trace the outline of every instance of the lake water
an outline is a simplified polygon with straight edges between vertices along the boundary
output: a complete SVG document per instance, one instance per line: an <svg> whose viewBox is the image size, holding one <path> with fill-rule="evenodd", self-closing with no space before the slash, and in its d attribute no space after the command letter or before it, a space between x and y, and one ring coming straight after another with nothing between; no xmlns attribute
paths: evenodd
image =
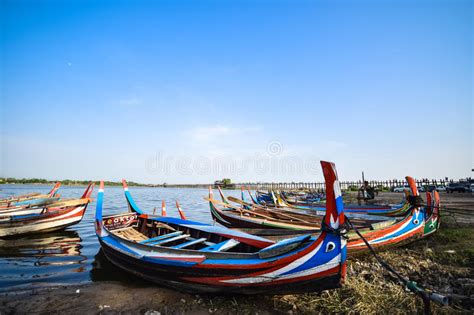
<svg viewBox="0 0 474 315"><path fill-rule="evenodd" d="M100 251L100 246L96 237L94 227L95 203L98 187L96 187L92 195L95 200L89 204L83 220L79 223L61 231L25 236L12 239L0 240L0 292L69 284L80 284L95 281L140 281L118 270L107 261ZM130 191L138 206L146 213L152 213L155 206L157 213L161 213L161 199L166 201L168 216L179 216L175 206L175 200L178 200L188 219L212 224L208 203L202 198L208 195L207 189L129 187ZM105 187L104 206L104 215L124 212L128 211L122 188L118 187ZM34 192L48 193L51 187L40 185L0 185L0 199L16 195ZM62 186L59 191L63 198L79 198L86 187L80 187ZM239 197L240 190L225 191L226 195Z"/></svg>

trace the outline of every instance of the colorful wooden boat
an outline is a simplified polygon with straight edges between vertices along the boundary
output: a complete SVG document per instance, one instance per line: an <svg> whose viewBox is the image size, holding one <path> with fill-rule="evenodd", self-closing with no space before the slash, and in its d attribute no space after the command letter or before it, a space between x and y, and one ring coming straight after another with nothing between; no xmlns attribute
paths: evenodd
<svg viewBox="0 0 474 315"><path fill-rule="evenodd" d="M260 229L264 228L273 229L281 229L302 230L317 229L321 227L321 223L322 213L312 214L298 212L293 209L273 208L266 207L251 204L233 197L226 197L220 188L218 188L222 201L214 200L212 189L209 187L209 198L205 198L209 203L212 217L215 221L224 226L231 228L241 228ZM352 217L351 220L356 226L361 227L369 226L378 222L385 222L387 218L367 216L363 217ZM238 204L232 206L231 201Z"/></svg>
<svg viewBox="0 0 474 315"><path fill-rule="evenodd" d="M352 214L386 216L392 217L399 216L403 216L410 211L413 205L405 198L401 203L394 205L355 205L353 204L345 205L345 214ZM253 198L253 197L249 190L249 194L253 203L260 205L285 209L293 209L319 213L324 210L325 206L321 203L315 203L305 206L292 204L287 201L281 192L277 191L270 191L269 195L272 201L270 202L265 202L261 197Z"/></svg>
<svg viewBox="0 0 474 315"><path fill-rule="evenodd" d="M263 238L225 228L182 219L154 216L145 214L138 208L126 187L125 192L130 212L118 215L104 217L102 213L104 189L102 181L98 196L96 212L96 233L106 257L115 265L126 271L151 281L186 291L199 292L217 292L247 294L282 294L324 290L340 286L344 279L346 267L346 240L340 234L344 221L342 199L334 165L328 162L321 162L326 181L328 195L327 214L324 220L326 228L317 238L306 235L281 241L277 243Z"/></svg>
<svg viewBox="0 0 474 315"><path fill-rule="evenodd" d="M58 200L60 196L56 194L62 184L59 182L54 185L54 186L48 194L32 193L18 196L14 196L9 198L3 199L0 200L0 215L3 210L9 210L15 208L21 208L37 206L44 204L50 203Z"/></svg>
<svg viewBox="0 0 474 315"><path fill-rule="evenodd" d="M0 208L0 217L31 214L40 213L42 209L56 203L60 200L60 195L55 195L54 197L48 198L42 198L27 204L20 205L7 207L3 208ZM64 201L65 199L61 200Z"/></svg>
<svg viewBox="0 0 474 315"><path fill-rule="evenodd" d="M439 227L439 195L434 191L434 198L431 198L431 193L427 193L429 205L424 207L413 207L412 212L402 220L396 220L392 225L371 231L369 230L359 230L372 247L380 250L409 243L435 232ZM357 235L349 234L348 249L349 253L357 253L367 251L366 243ZM412 177L406 177L414 196L419 196L416 184Z"/></svg>
<svg viewBox="0 0 474 315"><path fill-rule="evenodd" d="M306 206L310 206L315 203L318 203L325 200L325 195L324 193L320 193L313 191L307 191L309 192L303 191L304 192L298 191L281 191L282 194L286 201L293 205Z"/></svg>
<svg viewBox="0 0 474 315"><path fill-rule="evenodd" d="M288 203L294 206L305 206L320 205L325 199L325 195L320 193L313 193L302 191L278 191L282 196ZM274 191L264 192L256 190L256 200L269 206L276 206L276 201L275 196L272 192Z"/></svg>
<svg viewBox="0 0 474 315"><path fill-rule="evenodd" d="M427 207L413 207L411 211L403 218L393 218L385 222L373 224L372 226L358 230L374 249L381 250L404 245L417 239L428 236L439 229L439 211L440 201L438 191L431 193L427 192ZM298 236L305 233L318 233L318 231L294 231L288 230L288 234L283 233L282 230L268 229L250 229L246 228L246 223L237 224L234 227L242 231L265 237L274 241L291 236ZM368 249L364 241L353 231L349 231L348 236L347 250L349 254L353 255L367 252ZM418 196L416 183L410 176L407 179L415 196Z"/></svg>
<svg viewBox="0 0 474 315"><path fill-rule="evenodd" d="M9 215L0 217L0 237L14 236L33 233L54 231L62 229L77 223L81 221L88 205L90 201L90 196L93 190L94 184L90 183L87 187L84 193L80 199L75 199L57 202L44 207L40 207L29 209L37 212L24 215Z"/></svg>

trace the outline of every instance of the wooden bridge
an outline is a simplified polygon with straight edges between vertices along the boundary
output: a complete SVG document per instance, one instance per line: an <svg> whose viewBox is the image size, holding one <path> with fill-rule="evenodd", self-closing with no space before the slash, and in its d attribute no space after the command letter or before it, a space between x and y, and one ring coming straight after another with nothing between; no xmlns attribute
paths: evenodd
<svg viewBox="0 0 474 315"><path fill-rule="evenodd" d="M310 189L323 191L325 187L325 182L302 182L280 183L270 183L266 182L262 183L239 183L235 185L238 187L245 186L252 190L282 190L305 189ZM408 185L407 180L387 180L383 181L368 181L369 185L379 190L390 189L401 186ZM439 180L434 179L432 180L425 179L416 181L418 187L430 185L439 186L445 186L454 180L439 179ZM357 181L344 181L340 182L341 188L343 190L356 190L362 186L363 182L361 180Z"/></svg>

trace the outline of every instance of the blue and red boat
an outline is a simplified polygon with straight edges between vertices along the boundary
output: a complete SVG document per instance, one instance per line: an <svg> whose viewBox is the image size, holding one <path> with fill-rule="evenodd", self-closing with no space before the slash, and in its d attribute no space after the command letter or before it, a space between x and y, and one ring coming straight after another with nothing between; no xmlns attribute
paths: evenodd
<svg viewBox="0 0 474 315"><path fill-rule="evenodd" d="M189 220L145 214L136 204L125 184L124 189L130 211L117 215L103 216L104 186L102 181L98 195L96 213L96 233L106 257L115 265L130 273L151 281L185 291L200 292L215 292L249 294L283 294L319 291L338 287L343 283L346 272L346 240L343 235L344 218L342 198L336 171L333 163L321 162L326 182L327 200L323 228L318 236L304 235L276 242L260 237L222 227L202 223Z"/></svg>
<svg viewBox="0 0 474 315"><path fill-rule="evenodd" d="M324 214L325 207L324 203L298 204L292 204L286 199L283 192L277 191L270 191L266 194L257 191L255 199L249 191L248 192L253 204L272 208L292 210L298 210L316 214ZM406 198L398 204L394 205L359 205L351 204L345 205L344 210L346 214L365 215L385 216L388 217L403 216L410 212L414 205Z"/></svg>

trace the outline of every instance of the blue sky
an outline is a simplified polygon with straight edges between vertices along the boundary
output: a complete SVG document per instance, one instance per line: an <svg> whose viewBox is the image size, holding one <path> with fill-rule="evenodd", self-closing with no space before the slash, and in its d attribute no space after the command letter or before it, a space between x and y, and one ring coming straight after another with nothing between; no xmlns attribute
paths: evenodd
<svg viewBox="0 0 474 315"><path fill-rule="evenodd" d="M116 180L121 178L150 183L205 183L226 176L236 181L319 181L323 178L316 161L322 158L336 162L341 179L359 179L362 170L372 179L401 178L406 175L431 178L471 176L473 145L472 1L445 1L50 1L1 1L1 29L1 152L1 176Z"/></svg>

